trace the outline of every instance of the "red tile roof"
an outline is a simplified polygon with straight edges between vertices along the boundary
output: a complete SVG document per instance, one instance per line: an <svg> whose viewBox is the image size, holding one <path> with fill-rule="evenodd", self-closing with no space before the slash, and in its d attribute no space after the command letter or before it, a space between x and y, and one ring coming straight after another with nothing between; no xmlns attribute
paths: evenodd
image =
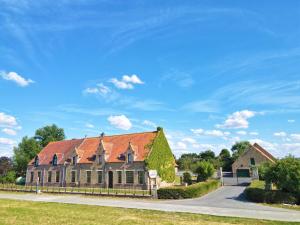
<svg viewBox="0 0 300 225"><path fill-rule="evenodd" d="M58 164L62 164L66 160L71 157L72 152L76 149L76 151L79 157L79 163L91 163L95 160L95 156L101 142L102 141L104 148L107 152L108 156L107 162L124 162L124 160L120 160L119 156L127 151L130 143L135 153L135 161L144 161L148 154L150 149L145 147L152 142L155 138L157 134L157 131L152 132L148 132L118 135L89 138L69 140L49 143L38 155L39 157L39 164L41 165L50 164L55 153L58 157ZM32 166L34 159L30 163Z"/></svg>
<svg viewBox="0 0 300 225"><path fill-rule="evenodd" d="M252 146L254 147L260 152L272 161L275 162L276 160L277 159L266 150L258 144L256 143Z"/></svg>

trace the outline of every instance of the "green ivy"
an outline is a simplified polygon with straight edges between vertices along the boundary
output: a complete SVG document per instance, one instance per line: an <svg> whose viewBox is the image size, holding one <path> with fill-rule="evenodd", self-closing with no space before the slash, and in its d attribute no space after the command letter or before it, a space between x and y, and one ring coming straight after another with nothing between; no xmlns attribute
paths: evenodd
<svg viewBox="0 0 300 225"><path fill-rule="evenodd" d="M158 174L162 180L170 183L174 182L175 178L175 160L170 147L166 138L164 134L163 129L159 129L156 137L151 144L150 143L147 147L151 149L151 151L146 160L146 164L148 169L151 170L157 170Z"/></svg>

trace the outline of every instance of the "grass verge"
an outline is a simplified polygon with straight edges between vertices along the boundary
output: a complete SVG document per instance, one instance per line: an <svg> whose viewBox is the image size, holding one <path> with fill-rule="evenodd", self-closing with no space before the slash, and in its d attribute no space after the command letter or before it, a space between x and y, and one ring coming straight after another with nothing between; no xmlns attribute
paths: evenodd
<svg viewBox="0 0 300 225"><path fill-rule="evenodd" d="M233 224L247 224L251 225L270 224L294 224L296 223L279 222L262 220L222 217L185 213L175 213L147 210L127 209L107 207L80 205L53 203L46 203L9 200L4 200L0 199L0 225L11 225L15 224L22 225L30 225L37 224L41 225L52 224L50 225L61 224L67 225L76 224L86 225L107 224L158 224L173 224L188 225L201 224L206 225L210 224L214 225Z"/></svg>

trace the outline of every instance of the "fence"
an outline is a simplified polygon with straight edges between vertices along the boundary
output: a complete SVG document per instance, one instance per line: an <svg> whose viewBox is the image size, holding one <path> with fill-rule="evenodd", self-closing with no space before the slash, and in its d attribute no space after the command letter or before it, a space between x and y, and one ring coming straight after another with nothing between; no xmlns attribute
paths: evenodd
<svg viewBox="0 0 300 225"><path fill-rule="evenodd" d="M110 188L88 187L68 187L46 186L38 186L28 185L22 186L24 185L8 184L0 184L0 190L3 191L29 192L37 192L37 189L38 190L43 193L66 194L79 194L86 195L105 196L109 196L132 197L151 197L151 191L149 190L131 189L116 189Z"/></svg>

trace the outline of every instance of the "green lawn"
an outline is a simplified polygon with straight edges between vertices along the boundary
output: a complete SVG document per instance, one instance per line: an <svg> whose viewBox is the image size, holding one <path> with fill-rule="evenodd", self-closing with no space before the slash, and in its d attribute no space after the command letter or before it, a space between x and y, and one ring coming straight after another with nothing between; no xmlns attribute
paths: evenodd
<svg viewBox="0 0 300 225"><path fill-rule="evenodd" d="M51 203L28 202L24 201L6 200L0 200L0 225L23 225L31 225L35 224L42 225L47 224L51 225L60 224L58 225L81 224L91 225L98 224L180 224L186 225L201 224L205 225L212 224L247 224L251 225L266 224L294 224L292 223L276 222L260 220L246 219L232 218L203 215L184 213L173 213L145 210L126 209L118 208L93 206Z"/></svg>

